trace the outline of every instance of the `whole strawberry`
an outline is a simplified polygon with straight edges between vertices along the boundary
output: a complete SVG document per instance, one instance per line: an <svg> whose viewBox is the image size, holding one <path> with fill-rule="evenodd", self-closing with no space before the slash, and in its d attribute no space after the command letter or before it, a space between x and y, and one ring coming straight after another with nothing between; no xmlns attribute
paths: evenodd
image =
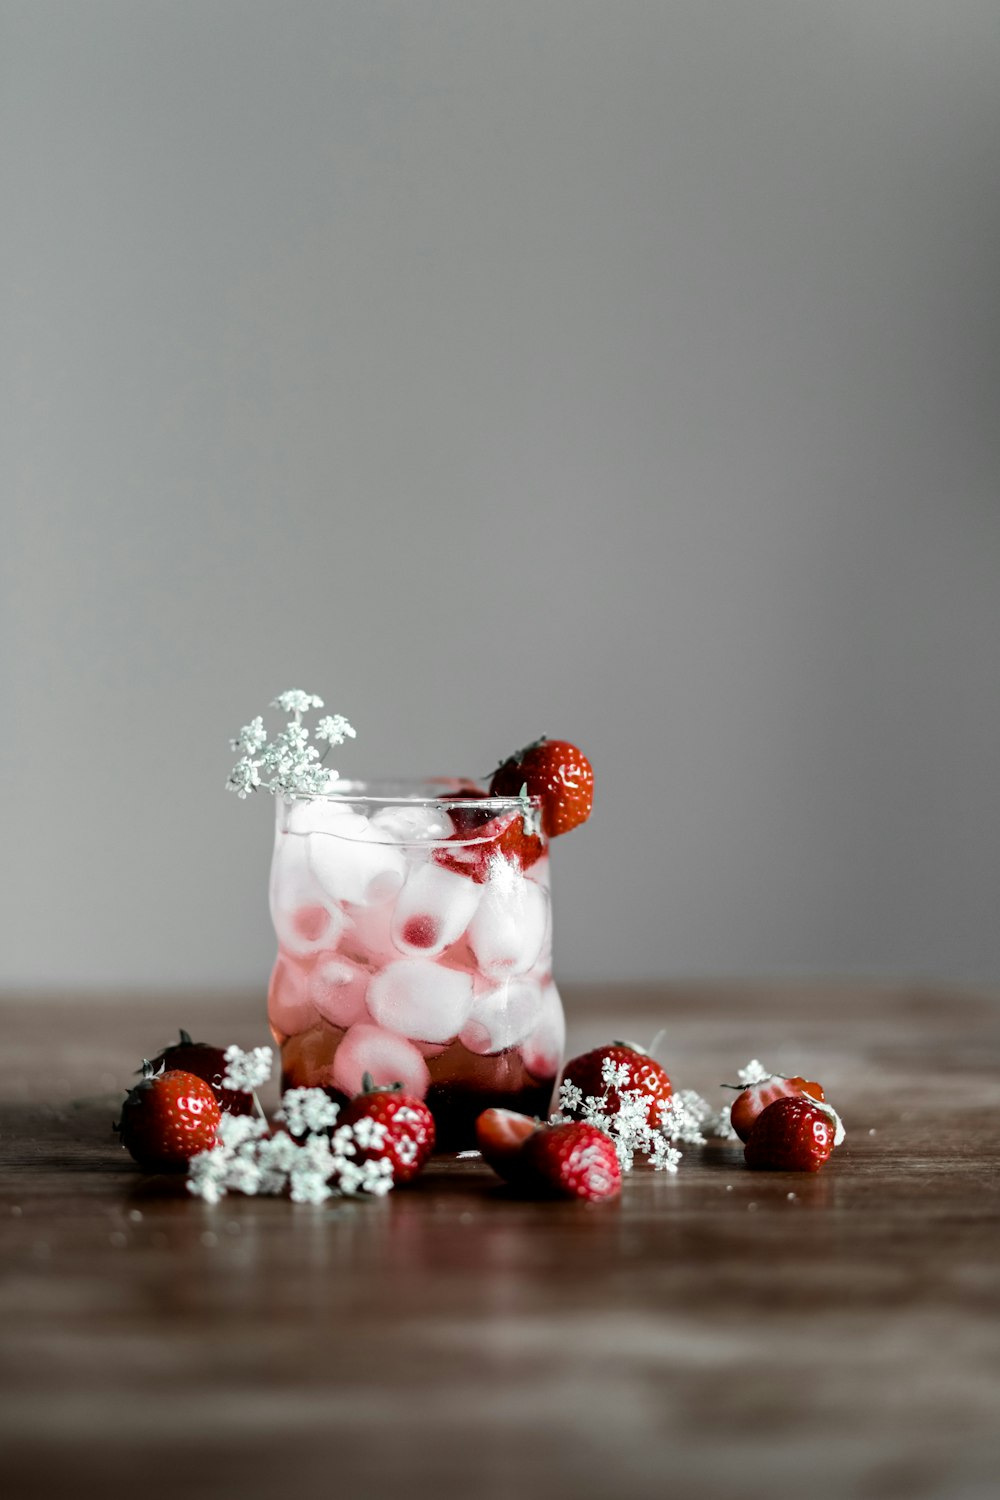
<svg viewBox="0 0 1000 1500"><path fill-rule="evenodd" d="M411 1181L423 1168L433 1151L435 1140L435 1124L430 1110L422 1100L403 1092L401 1084L376 1088L369 1075L365 1075L363 1091L352 1099L341 1112L338 1123L356 1126L367 1120L386 1128L383 1144L361 1145L355 1159L359 1162L387 1155L393 1166L393 1181L397 1186Z"/></svg>
<svg viewBox="0 0 1000 1500"><path fill-rule="evenodd" d="M190 1158L214 1145L222 1113L213 1090L204 1080L189 1072L174 1069L144 1077L126 1096L117 1128L122 1143L139 1165L149 1170L169 1170L185 1168Z"/></svg>
<svg viewBox="0 0 1000 1500"><path fill-rule="evenodd" d="M221 1081L227 1067L223 1049L203 1042L194 1042L188 1032L181 1028L178 1042L165 1047L148 1065L154 1073L162 1070L182 1070L193 1074L209 1084L222 1110L233 1115L253 1114L255 1108L252 1095L223 1087Z"/></svg>
<svg viewBox="0 0 1000 1500"><path fill-rule="evenodd" d="M534 1191L548 1195L595 1202L615 1198L621 1191L621 1168L612 1139L594 1126L583 1122L570 1122L539 1128L527 1136L520 1153L525 1173L524 1182Z"/></svg>
<svg viewBox="0 0 1000 1500"><path fill-rule="evenodd" d="M591 764L582 751L568 741L542 738L505 760L493 774L490 784L491 796L517 797L524 786L529 796L540 798L543 831L551 838L566 832L587 820L592 810L594 777Z"/></svg>
<svg viewBox="0 0 1000 1500"><path fill-rule="evenodd" d="M838 1117L830 1107L805 1095L782 1097L767 1106L756 1119L749 1133L744 1152L747 1166L756 1170L797 1171L818 1171L829 1158L842 1131Z"/></svg>
<svg viewBox="0 0 1000 1500"><path fill-rule="evenodd" d="M754 1122L765 1109L778 1100L785 1097L800 1097L806 1095L822 1101L825 1097L822 1085L813 1081L808 1081L798 1076L788 1077L772 1075L742 1089L737 1095L731 1108L730 1121L735 1132L743 1142L747 1141Z"/></svg>
<svg viewBox="0 0 1000 1500"><path fill-rule="evenodd" d="M600 1098L606 1094L608 1113L616 1113L620 1107L621 1097L618 1087L608 1087L604 1080L605 1068L610 1065L617 1069L628 1068L628 1077L622 1086L628 1090L639 1090L649 1096L647 1116L649 1125L656 1126L660 1124L659 1105L672 1096L672 1083L665 1069L636 1044L616 1041L573 1058L564 1067L562 1080L575 1086L585 1098L589 1096Z"/></svg>

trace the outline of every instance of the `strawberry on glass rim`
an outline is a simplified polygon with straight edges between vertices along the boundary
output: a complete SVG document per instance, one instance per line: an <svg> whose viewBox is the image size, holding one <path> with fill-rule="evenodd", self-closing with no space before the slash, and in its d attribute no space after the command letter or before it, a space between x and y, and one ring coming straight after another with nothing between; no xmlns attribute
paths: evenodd
<svg viewBox="0 0 1000 1500"><path fill-rule="evenodd" d="M737 1091L737 1096L731 1107L730 1122L739 1139L745 1143L756 1120L766 1108L782 1098L807 1096L822 1101L825 1097L822 1085L817 1082L805 1079L800 1076L787 1076L763 1073L751 1083L723 1084L722 1087Z"/></svg>
<svg viewBox="0 0 1000 1500"><path fill-rule="evenodd" d="M542 737L503 761L493 774L490 783L490 796L516 797L524 790L529 797L537 797L541 803L542 827L549 838L555 837L585 822L592 811L594 778L592 766L586 756L570 742Z"/></svg>

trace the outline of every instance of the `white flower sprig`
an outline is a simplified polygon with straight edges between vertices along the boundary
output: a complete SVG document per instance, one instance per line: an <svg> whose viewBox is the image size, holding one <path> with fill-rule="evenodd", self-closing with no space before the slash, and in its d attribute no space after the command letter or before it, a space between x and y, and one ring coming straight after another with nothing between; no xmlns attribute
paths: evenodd
<svg viewBox="0 0 1000 1500"><path fill-rule="evenodd" d="M213 1205L232 1190L248 1195L279 1195L287 1191L293 1202L318 1204L333 1196L386 1195L394 1186L393 1163L387 1148L387 1127L366 1117L351 1125L336 1125L340 1108L320 1089L295 1089L285 1092L277 1117L288 1128L272 1135L265 1119L223 1114L215 1146L190 1159L187 1186L190 1193ZM404 1149L410 1137L403 1136ZM271 1051L263 1047L254 1053Z"/></svg>
<svg viewBox="0 0 1000 1500"><path fill-rule="evenodd" d="M270 1079L273 1065L273 1051L270 1047L262 1046L245 1051L232 1044L224 1053L226 1068L221 1080L221 1087L238 1092L253 1093Z"/></svg>
<svg viewBox="0 0 1000 1500"><path fill-rule="evenodd" d="M259 789L290 798L310 798L326 794L338 778L337 770L322 764L330 749L356 736L356 731L343 715L326 715L315 726L315 739L327 743L322 753L309 739L310 731L302 721L304 714L324 706L322 698L300 690L287 690L276 697L270 705L288 715L288 724L270 741L261 716L253 718L229 744L239 757L225 784L242 799Z"/></svg>
<svg viewBox="0 0 1000 1500"><path fill-rule="evenodd" d="M583 1095L581 1090L569 1080L562 1082L559 1093L560 1112L553 1120L582 1119L612 1137L623 1173L631 1171L637 1153L645 1155L653 1169L676 1173L682 1155L676 1143L703 1144L706 1139L701 1128L712 1112L708 1103L692 1090L681 1091L657 1105L659 1124L649 1123L650 1093L640 1088L630 1088L632 1070L627 1062L617 1063L611 1058L605 1058L602 1067L603 1095Z"/></svg>

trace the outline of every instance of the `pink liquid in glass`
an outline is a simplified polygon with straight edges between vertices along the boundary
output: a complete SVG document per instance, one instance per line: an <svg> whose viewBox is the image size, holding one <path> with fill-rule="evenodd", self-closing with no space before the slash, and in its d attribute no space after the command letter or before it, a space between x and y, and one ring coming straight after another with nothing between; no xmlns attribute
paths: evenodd
<svg viewBox="0 0 1000 1500"><path fill-rule="evenodd" d="M425 1099L435 1115L439 1149L460 1150L474 1146L474 1120L483 1109L498 1105L532 1115L547 1115L561 1062L565 1030L561 1002L552 977L548 848L516 799L486 799L467 783L376 784L344 783L334 795L308 802L279 801L269 900L279 946L269 992L269 1022L281 1054L284 1087L322 1086L341 1099L360 1091L365 1073L380 1085L401 1082L405 1090Z"/></svg>

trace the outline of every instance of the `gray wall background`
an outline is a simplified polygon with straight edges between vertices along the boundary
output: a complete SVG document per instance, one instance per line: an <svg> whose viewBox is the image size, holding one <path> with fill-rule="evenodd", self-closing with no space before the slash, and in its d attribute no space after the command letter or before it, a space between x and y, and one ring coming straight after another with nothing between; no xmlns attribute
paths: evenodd
<svg viewBox="0 0 1000 1500"><path fill-rule="evenodd" d="M0 984L61 987L262 984L272 952L265 897L271 803L226 797L227 737L286 685L318 690L360 730L340 761L348 773L482 769L539 731L578 739L596 763L599 803L591 825L556 846L557 956L562 977L855 972L995 981L1000 974L997 661L1000 623L1000 13L995 0L693 0L693 4L623 0L357 0L4 0L0 7L3 840L6 867Z"/></svg>

